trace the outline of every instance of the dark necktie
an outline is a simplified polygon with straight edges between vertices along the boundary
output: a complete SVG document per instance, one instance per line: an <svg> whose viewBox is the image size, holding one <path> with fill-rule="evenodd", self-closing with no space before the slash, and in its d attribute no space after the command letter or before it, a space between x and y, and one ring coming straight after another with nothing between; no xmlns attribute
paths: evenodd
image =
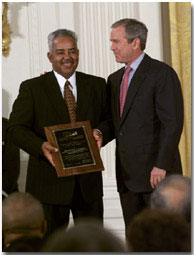
<svg viewBox="0 0 194 255"><path fill-rule="evenodd" d="M130 66L126 68L123 80L121 85L120 92L120 118L122 115L125 102L128 89L128 82L130 71L133 69Z"/></svg>
<svg viewBox="0 0 194 255"><path fill-rule="evenodd" d="M70 118L71 123L76 121L76 111L77 105L75 101L75 98L70 88L68 87L71 86L70 82L67 80L64 87L64 98L66 102Z"/></svg>

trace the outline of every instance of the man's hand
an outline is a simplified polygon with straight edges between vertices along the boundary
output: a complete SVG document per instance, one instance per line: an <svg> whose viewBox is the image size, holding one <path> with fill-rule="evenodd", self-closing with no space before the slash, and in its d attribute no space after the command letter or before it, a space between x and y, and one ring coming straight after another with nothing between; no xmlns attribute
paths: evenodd
<svg viewBox="0 0 194 255"><path fill-rule="evenodd" d="M93 129L93 135L97 143L99 151L100 151L103 141L103 139L102 135L99 131L95 129L94 131Z"/></svg>
<svg viewBox="0 0 194 255"><path fill-rule="evenodd" d="M158 183L163 179L165 178L166 174L166 170L155 167L152 168L154 169L152 169L150 177L150 181L152 188L155 188Z"/></svg>
<svg viewBox="0 0 194 255"><path fill-rule="evenodd" d="M40 77L41 76L47 73L45 70L44 73L40 73Z"/></svg>
<svg viewBox="0 0 194 255"><path fill-rule="evenodd" d="M54 147L48 142L44 142L41 147L42 151L44 155L53 166L55 167L55 166L52 156L52 152L58 152L58 149Z"/></svg>

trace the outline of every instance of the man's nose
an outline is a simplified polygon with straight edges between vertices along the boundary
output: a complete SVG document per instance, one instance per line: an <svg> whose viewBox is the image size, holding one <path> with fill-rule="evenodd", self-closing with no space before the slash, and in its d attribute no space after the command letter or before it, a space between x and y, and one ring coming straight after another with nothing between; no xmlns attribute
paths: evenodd
<svg viewBox="0 0 194 255"><path fill-rule="evenodd" d="M114 44L112 43L110 47L111 50L113 51L115 48Z"/></svg>
<svg viewBox="0 0 194 255"><path fill-rule="evenodd" d="M65 51L63 55L64 60L65 59L69 59L70 57L70 53L71 52Z"/></svg>

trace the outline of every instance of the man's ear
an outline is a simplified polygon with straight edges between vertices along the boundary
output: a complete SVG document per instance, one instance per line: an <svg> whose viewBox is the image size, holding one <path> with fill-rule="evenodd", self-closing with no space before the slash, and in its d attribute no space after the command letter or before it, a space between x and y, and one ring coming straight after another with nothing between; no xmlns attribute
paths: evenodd
<svg viewBox="0 0 194 255"><path fill-rule="evenodd" d="M136 49L141 48L140 41L140 39L139 38L135 38L133 41L133 48Z"/></svg>
<svg viewBox="0 0 194 255"><path fill-rule="evenodd" d="M47 56L48 58L51 63L52 63L52 55L49 51L47 54Z"/></svg>

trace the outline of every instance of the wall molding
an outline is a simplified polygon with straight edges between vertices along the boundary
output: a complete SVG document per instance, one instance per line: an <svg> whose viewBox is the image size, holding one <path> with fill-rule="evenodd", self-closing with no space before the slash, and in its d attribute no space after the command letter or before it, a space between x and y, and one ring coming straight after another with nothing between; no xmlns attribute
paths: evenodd
<svg viewBox="0 0 194 255"><path fill-rule="evenodd" d="M28 7L27 9L28 11L28 26L29 30L28 31L28 35L30 43L29 42L30 62L30 73L31 77L33 77L39 75L40 75L42 68L42 57L41 53L42 51L41 34L40 11L40 4L38 3L27 3Z"/></svg>

